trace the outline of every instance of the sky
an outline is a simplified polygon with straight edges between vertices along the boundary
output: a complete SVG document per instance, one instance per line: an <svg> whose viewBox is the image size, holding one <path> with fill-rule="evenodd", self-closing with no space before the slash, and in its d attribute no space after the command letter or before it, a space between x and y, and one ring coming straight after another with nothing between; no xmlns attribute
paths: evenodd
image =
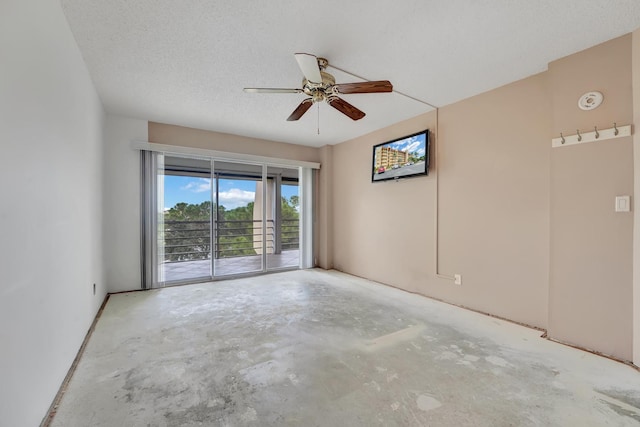
<svg viewBox="0 0 640 427"><path fill-rule="evenodd" d="M208 178L202 178L183 176L165 175L164 180L164 185L165 189L164 200L165 210L170 209L178 203L183 202L191 204L198 204L210 199L211 195L211 180ZM219 193L220 205L225 207L228 210L247 205L249 203L254 201L255 195L256 181L244 180L235 180L221 179L219 183ZM298 186L282 185L282 195L288 199L293 195L298 195Z"/></svg>
<svg viewBox="0 0 640 427"><path fill-rule="evenodd" d="M407 138L402 139L388 145L397 150L405 152L417 152L418 157L425 155L426 149L426 143L425 134L420 134Z"/></svg>

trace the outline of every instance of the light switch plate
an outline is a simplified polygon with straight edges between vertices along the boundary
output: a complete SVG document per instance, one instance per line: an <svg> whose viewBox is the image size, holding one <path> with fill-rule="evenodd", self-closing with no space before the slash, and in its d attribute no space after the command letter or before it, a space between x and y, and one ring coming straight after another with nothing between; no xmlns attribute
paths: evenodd
<svg viewBox="0 0 640 427"><path fill-rule="evenodd" d="M630 212L631 208L631 205L630 196L626 195L628 196L616 196L615 201L615 211L618 212Z"/></svg>

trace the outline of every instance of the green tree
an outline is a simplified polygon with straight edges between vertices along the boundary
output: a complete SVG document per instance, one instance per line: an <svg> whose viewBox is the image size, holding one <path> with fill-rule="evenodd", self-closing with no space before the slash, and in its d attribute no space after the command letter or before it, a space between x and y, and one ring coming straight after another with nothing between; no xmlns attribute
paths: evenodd
<svg viewBox="0 0 640 427"><path fill-rule="evenodd" d="M282 240L282 249L297 249L299 245L298 243L299 239L299 214L298 210L299 206L299 197L296 195L292 195L288 201L285 197L282 197L281 209L282 213L282 226L281 230Z"/></svg>
<svg viewBox="0 0 640 427"><path fill-rule="evenodd" d="M299 196L297 195L292 195L289 200L289 204L296 209L297 212L299 205Z"/></svg>
<svg viewBox="0 0 640 427"><path fill-rule="evenodd" d="M211 201L206 201L199 204L178 203L170 209L164 212L164 248L166 261L181 261L208 258L210 253L210 225Z"/></svg>
<svg viewBox="0 0 640 427"><path fill-rule="evenodd" d="M219 211L218 224L218 234L217 238L219 246L217 255L219 258L248 255L256 255L256 251L253 247L253 235L258 233L259 230L254 232L254 227L253 214L254 202L248 204L228 211L221 206L223 210Z"/></svg>
<svg viewBox="0 0 640 427"><path fill-rule="evenodd" d="M184 261L210 258L211 254L210 240L212 203L208 201L198 204L178 203L173 207L164 212L164 227L165 261ZM257 255L254 246L254 236L262 236L260 221L253 220L254 203L252 202L244 206L229 210L222 206L212 205L217 211L218 230L216 238L218 247L216 257L221 258L240 256ZM283 249L289 249L298 248L299 210L299 197L295 195L288 199L283 196L281 201L282 223L282 241ZM268 225L267 234L273 233L273 224Z"/></svg>

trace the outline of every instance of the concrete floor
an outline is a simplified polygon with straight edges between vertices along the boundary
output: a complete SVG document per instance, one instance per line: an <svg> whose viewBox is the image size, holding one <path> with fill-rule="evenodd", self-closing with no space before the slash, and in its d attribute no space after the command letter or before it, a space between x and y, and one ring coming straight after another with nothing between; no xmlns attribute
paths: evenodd
<svg viewBox="0 0 640 427"><path fill-rule="evenodd" d="M257 277L115 295L110 299L58 409L52 426L582 426L640 426L640 373L626 365L539 338L539 332L333 271L300 270Z"/></svg>

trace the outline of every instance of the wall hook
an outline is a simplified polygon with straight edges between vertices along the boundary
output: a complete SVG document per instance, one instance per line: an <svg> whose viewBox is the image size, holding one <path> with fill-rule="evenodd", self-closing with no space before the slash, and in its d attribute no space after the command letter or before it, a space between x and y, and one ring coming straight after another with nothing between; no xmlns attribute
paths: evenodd
<svg viewBox="0 0 640 427"><path fill-rule="evenodd" d="M551 139L552 148L564 147L579 144L594 142L600 142L612 139L619 139L633 134L631 125L618 126L616 122L613 122L613 126L606 126L604 129L600 129L602 125L601 123L597 126L593 125L589 128L578 129L574 132L569 132L565 127L561 133L559 128L557 131L557 136Z"/></svg>

